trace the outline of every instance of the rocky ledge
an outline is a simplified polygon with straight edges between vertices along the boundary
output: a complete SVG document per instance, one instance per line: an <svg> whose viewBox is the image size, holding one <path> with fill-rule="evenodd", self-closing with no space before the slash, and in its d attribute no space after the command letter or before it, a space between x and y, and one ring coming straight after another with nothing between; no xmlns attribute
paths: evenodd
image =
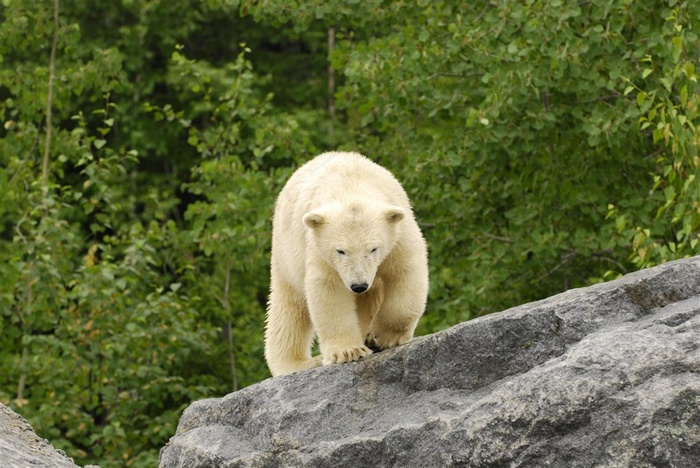
<svg viewBox="0 0 700 468"><path fill-rule="evenodd" d="M17 468L31 467L36 468L80 468L64 452L56 450L48 441L39 437L25 419L8 407L0 403L0 467Z"/></svg>
<svg viewBox="0 0 700 468"><path fill-rule="evenodd" d="M195 402L184 412L175 435L161 451L160 467L318 467L567 466L697 467L700 462L700 256L628 275L618 280L576 290L470 321L353 363L325 367L267 380L222 398Z"/></svg>

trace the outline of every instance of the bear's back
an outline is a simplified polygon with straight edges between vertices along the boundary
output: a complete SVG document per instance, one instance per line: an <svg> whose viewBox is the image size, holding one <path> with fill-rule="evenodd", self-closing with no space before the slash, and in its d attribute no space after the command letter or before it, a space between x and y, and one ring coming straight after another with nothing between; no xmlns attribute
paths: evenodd
<svg viewBox="0 0 700 468"><path fill-rule="evenodd" d="M359 153L345 152L328 152L320 155L305 164L296 171L288 183L291 192L297 192L295 198L299 197L304 210L312 209L323 203L344 202L359 198L372 200L400 206L410 209L408 198L400 183L388 170L372 161Z"/></svg>

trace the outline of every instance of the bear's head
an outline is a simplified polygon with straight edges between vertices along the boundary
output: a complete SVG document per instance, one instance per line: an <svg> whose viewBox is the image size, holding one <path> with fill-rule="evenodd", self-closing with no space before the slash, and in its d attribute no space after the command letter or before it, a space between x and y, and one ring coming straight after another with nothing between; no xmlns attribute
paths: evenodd
<svg viewBox="0 0 700 468"><path fill-rule="evenodd" d="M315 249L319 254L339 275L346 286L355 293L363 293L371 287L379 266L390 253L395 245L399 236L401 222L406 214L404 208L388 205L375 206L365 203L356 202L352 203L332 203L324 205L305 214L302 219L304 223L311 231Z"/></svg>

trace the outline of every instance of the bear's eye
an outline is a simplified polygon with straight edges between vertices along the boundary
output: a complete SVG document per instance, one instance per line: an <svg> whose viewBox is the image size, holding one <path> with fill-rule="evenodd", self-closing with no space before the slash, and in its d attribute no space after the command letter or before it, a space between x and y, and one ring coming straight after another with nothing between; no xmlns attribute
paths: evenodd
<svg viewBox="0 0 700 468"><path fill-rule="evenodd" d="M370 253L372 254L377 252L378 248L379 247L375 247L371 249Z"/></svg>
<svg viewBox="0 0 700 468"><path fill-rule="evenodd" d="M340 255L344 255L347 253L344 250L340 249L336 249L336 252Z"/></svg>

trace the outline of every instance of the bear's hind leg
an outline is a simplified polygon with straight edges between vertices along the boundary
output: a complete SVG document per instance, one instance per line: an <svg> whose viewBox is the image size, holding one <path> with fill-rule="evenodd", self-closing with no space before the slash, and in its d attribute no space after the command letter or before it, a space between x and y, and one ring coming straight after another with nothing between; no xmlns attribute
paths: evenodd
<svg viewBox="0 0 700 468"><path fill-rule="evenodd" d="M273 281L268 308L265 336L265 357L273 377L319 366L321 364L320 357L312 358L310 353L313 340L313 329L304 298L297 294L289 284L282 284L278 281Z"/></svg>

